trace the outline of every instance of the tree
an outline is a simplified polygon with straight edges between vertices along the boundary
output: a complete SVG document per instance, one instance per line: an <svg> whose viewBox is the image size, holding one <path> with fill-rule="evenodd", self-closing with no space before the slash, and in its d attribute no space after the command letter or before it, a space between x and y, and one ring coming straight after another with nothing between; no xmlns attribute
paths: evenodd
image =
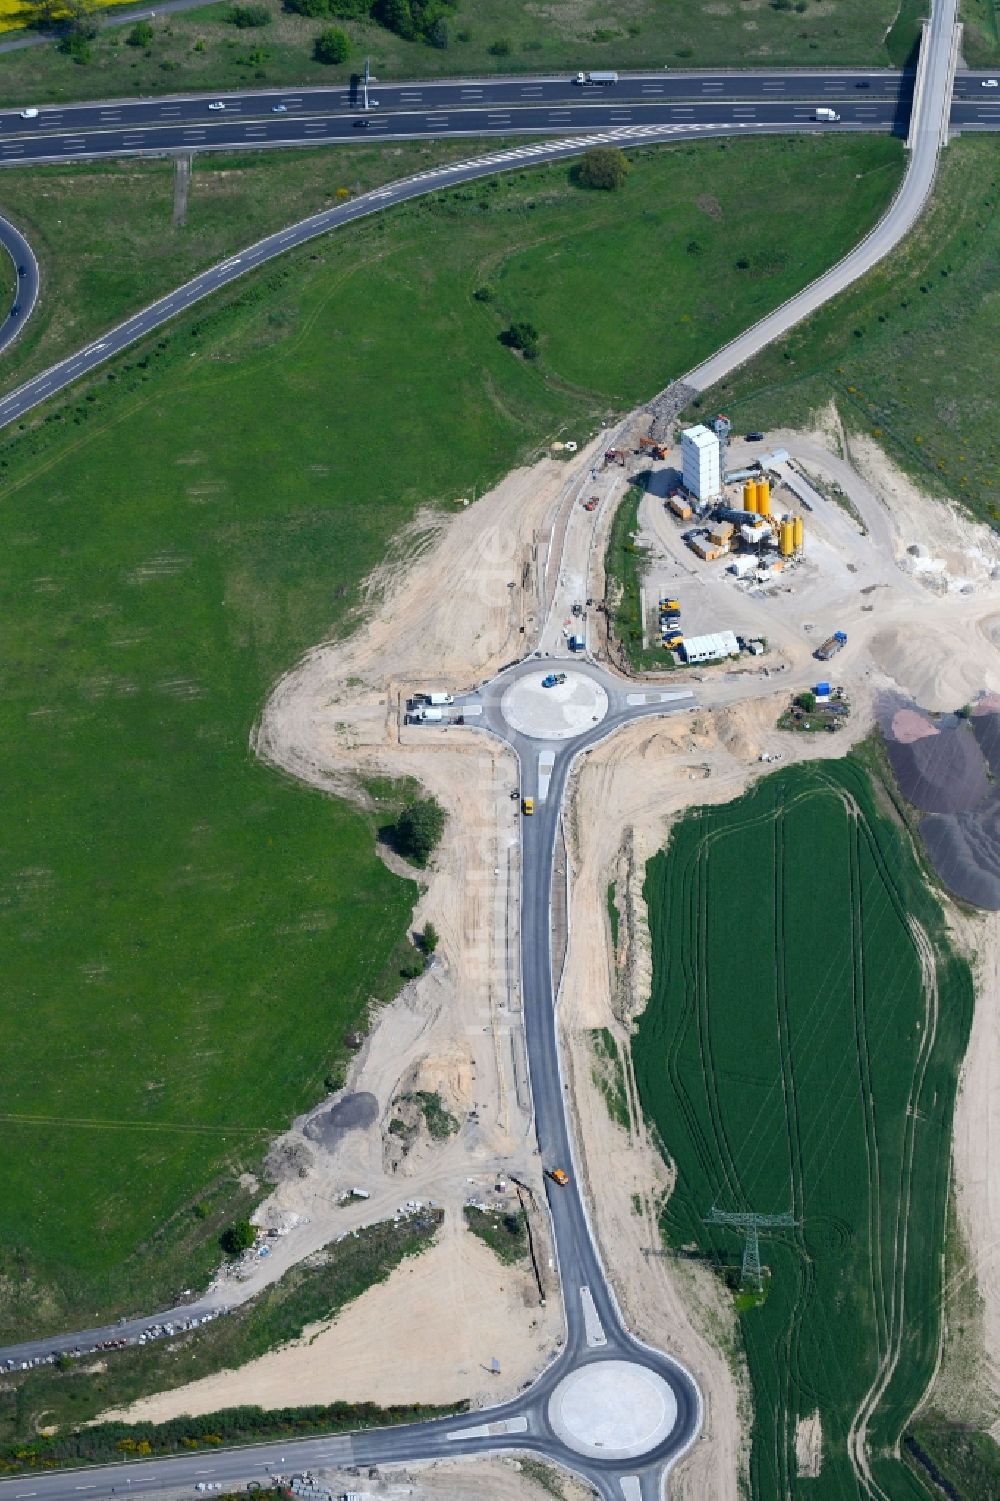
<svg viewBox="0 0 1000 1501"><path fill-rule="evenodd" d="M372 0L328 0L327 12L330 16L338 19L357 20L369 19L372 11Z"/></svg>
<svg viewBox="0 0 1000 1501"><path fill-rule="evenodd" d="M325 18L330 16L331 12L330 0L284 0L286 9L302 15L312 19Z"/></svg>
<svg viewBox="0 0 1000 1501"><path fill-rule="evenodd" d="M318 61L328 64L339 64L346 61L351 51L351 42L347 34L340 28L326 28L317 36L314 46L314 56Z"/></svg>
<svg viewBox="0 0 1000 1501"><path fill-rule="evenodd" d="M433 923L428 920L420 936L420 945L426 955L430 956L436 951L439 941L439 935Z"/></svg>
<svg viewBox="0 0 1000 1501"><path fill-rule="evenodd" d="M256 1241L256 1230L248 1220L240 1220L227 1227L220 1236L220 1243L226 1254L232 1257L237 1256L254 1245Z"/></svg>
<svg viewBox="0 0 1000 1501"><path fill-rule="evenodd" d="M438 17L430 26L427 33L427 40L430 45L445 51L449 47L450 39L448 24L444 17Z"/></svg>
<svg viewBox="0 0 1000 1501"><path fill-rule="evenodd" d="M419 35L409 0L376 0L372 13L375 19L387 29L406 40L416 40Z"/></svg>
<svg viewBox="0 0 1000 1501"><path fill-rule="evenodd" d="M444 829L445 812L433 798L418 799L402 810L396 824L396 841L401 852L419 866L424 866L439 841Z"/></svg>
<svg viewBox="0 0 1000 1501"><path fill-rule="evenodd" d="M533 324L527 321L515 321L499 336L501 341L508 347L521 351L527 359L537 358L538 353L539 333Z"/></svg>
<svg viewBox="0 0 1000 1501"><path fill-rule="evenodd" d="M817 705L816 693L806 690L797 695L795 702L802 710L808 713L815 712Z"/></svg>
<svg viewBox="0 0 1000 1501"><path fill-rule="evenodd" d="M154 37L153 27L148 20L140 20L131 28L126 37L127 45L137 48L147 48L152 44Z"/></svg>
<svg viewBox="0 0 1000 1501"><path fill-rule="evenodd" d="M628 162L621 150L614 147L594 147L585 152L579 164L576 174L577 180L582 186L593 189L618 190L624 185L628 174Z"/></svg>

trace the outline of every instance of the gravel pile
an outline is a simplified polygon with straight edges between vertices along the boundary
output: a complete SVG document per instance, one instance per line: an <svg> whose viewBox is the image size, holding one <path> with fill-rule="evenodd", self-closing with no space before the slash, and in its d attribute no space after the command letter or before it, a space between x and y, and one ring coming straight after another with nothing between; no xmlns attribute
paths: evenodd
<svg viewBox="0 0 1000 1501"><path fill-rule="evenodd" d="M958 715L931 716L897 695L885 694L875 712L899 789L911 805L926 814L919 825L930 859L947 888L959 899L989 910L1000 910L1000 786L992 779L1000 777L1000 699L986 697L975 706L969 719Z"/></svg>

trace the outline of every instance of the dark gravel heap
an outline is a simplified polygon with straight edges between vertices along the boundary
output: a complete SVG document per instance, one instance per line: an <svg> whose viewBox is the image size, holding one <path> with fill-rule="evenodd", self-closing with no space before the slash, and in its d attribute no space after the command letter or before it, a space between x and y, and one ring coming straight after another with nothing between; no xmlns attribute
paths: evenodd
<svg viewBox="0 0 1000 1501"><path fill-rule="evenodd" d="M900 791L910 804L926 814L919 826L930 860L949 891L959 899L988 910L1000 910L1000 702L991 698L976 705L969 719L958 715L931 716L898 695L883 694L875 712ZM901 708L921 715L936 732L902 743L893 734L893 720Z"/></svg>

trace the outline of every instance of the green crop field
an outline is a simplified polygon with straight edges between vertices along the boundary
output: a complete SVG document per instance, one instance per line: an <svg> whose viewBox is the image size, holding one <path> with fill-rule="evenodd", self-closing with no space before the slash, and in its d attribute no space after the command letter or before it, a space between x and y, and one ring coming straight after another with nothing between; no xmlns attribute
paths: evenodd
<svg viewBox="0 0 1000 1501"><path fill-rule="evenodd" d="M313 55L314 41L330 20L309 19L283 8L281 0L264 0L272 22L259 28L239 29L231 23L228 3L157 17L149 46L128 45L128 28L108 26L93 43L88 60L82 64L50 45L0 56L0 104L172 93L189 89L230 89L346 82L370 56L373 72L381 79L573 71L584 68L657 69L902 64L919 30L915 20L929 9L923 0L805 0L760 4L752 0L647 0L567 0L543 6L531 0L462 0L448 25L447 47L407 41L376 24L341 22L353 44L348 61L337 67L318 62Z"/></svg>
<svg viewBox="0 0 1000 1501"><path fill-rule="evenodd" d="M761 1234L761 1259L770 1272L762 1307L738 1306L753 1390L752 1495L758 1501L794 1496L833 1501L877 1495L898 1500L928 1496L916 1473L893 1457L893 1447L932 1376L938 1347L940 1287L954 1093L971 1017L971 973L948 947L941 911L924 885L910 848L876 806L871 783L859 763L851 759L779 772L730 805L696 810L677 821L667 849L649 864L646 890L654 949L653 993L633 1046L640 1098L677 1167L677 1183L663 1216L664 1237L675 1250L739 1272L741 1233L704 1223L709 1212L795 1215L796 1227ZM795 1424L819 1409L824 1452L820 1478L796 1477ZM867 1455L878 1491L858 1476Z"/></svg>
<svg viewBox="0 0 1000 1501"><path fill-rule="evenodd" d="M873 434L925 489L963 501L976 515L995 523L1000 517L1000 443L994 418L1000 378L1000 344L994 335L1000 304L996 270L1000 247L1000 170L995 143L987 137L965 137L948 145L930 207L918 226L887 262L706 395L701 406L715 412L721 404L739 426L808 425L810 414L835 402L847 430Z"/></svg>
<svg viewBox="0 0 1000 1501"><path fill-rule="evenodd" d="M584 235L595 244L583 305L598 305L619 270L656 248L665 281L684 275L689 258L671 225L694 214L708 179L722 207L743 205L754 173L770 176L769 223L793 248L794 269L769 284L773 303L848 246L873 218L899 173L898 145L854 139L642 153L623 194L584 194L564 168L516 174L410 205L295 253L131 353L0 445L5 544L0 557L0 775L10 806L0 845L0 942L6 991L0 1165L1 1337L29 1328L39 1332L157 1303L208 1271L219 1225L241 1205L235 1170L258 1162L268 1137L319 1096L370 996L391 992L415 888L391 876L374 854L375 818L291 784L255 762L247 743L272 679L324 635L350 630L361 581L419 505L479 492L557 432L584 434L624 385L651 393L675 364L705 356L724 334L717 319L679 329L668 310L607 329L584 393L567 385L556 361L586 338L558 298L531 303L543 334L541 359L529 364L497 339L520 306L503 290L509 266ZM728 302L733 331L753 318L767 289L736 271L723 225L704 214L708 264L746 297ZM498 286L494 304L471 296L487 277Z"/></svg>

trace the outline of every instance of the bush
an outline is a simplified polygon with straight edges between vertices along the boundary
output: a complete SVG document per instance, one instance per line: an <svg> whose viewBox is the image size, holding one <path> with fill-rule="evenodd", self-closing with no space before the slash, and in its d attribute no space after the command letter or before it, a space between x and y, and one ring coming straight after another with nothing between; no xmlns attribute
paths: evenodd
<svg viewBox="0 0 1000 1501"><path fill-rule="evenodd" d="M576 179L582 186L593 189L616 190L624 185L628 172L628 163L622 151L615 147L595 147L585 152L576 170Z"/></svg>
<svg viewBox="0 0 1000 1501"><path fill-rule="evenodd" d="M488 51L492 56L499 57L506 57L510 55L512 51L512 43L507 39L498 39L489 45Z"/></svg>
<svg viewBox="0 0 1000 1501"><path fill-rule="evenodd" d="M90 38L79 32L72 31L60 41L58 50L78 64L83 65L89 63L92 57L92 44Z"/></svg>
<svg viewBox="0 0 1000 1501"><path fill-rule="evenodd" d="M256 1231L248 1220L241 1220L233 1223L225 1229L220 1237L220 1244L225 1253L233 1258L254 1245L256 1241Z"/></svg>
<svg viewBox="0 0 1000 1501"><path fill-rule="evenodd" d="M427 40L430 45L445 51L449 47L450 37L447 22L442 16L432 23L427 34Z"/></svg>
<svg viewBox="0 0 1000 1501"><path fill-rule="evenodd" d="M257 4L238 4L231 7L227 15L227 20L240 29L246 29L263 27L272 23L272 14L265 5Z"/></svg>
<svg viewBox="0 0 1000 1501"><path fill-rule="evenodd" d="M351 51L351 42L346 33L340 28L328 28L317 36L314 46L314 55L316 60L328 64L339 64L346 61Z"/></svg>
<svg viewBox="0 0 1000 1501"><path fill-rule="evenodd" d="M433 923L428 920L420 936L419 943L424 953L429 956L435 952L439 943L439 935Z"/></svg>
<svg viewBox="0 0 1000 1501"><path fill-rule="evenodd" d="M149 47L152 43L154 38L153 26L146 20L140 20L131 28L126 37L126 42L129 46L140 49Z"/></svg>
<svg viewBox="0 0 1000 1501"><path fill-rule="evenodd" d="M806 712L811 713L816 711L817 701L815 693L807 690L798 694L795 700L796 705Z"/></svg>
<svg viewBox="0 0 1000 1501"><path fill-rule="evenodd" d="M440 839L444 829L445 812L434 798L418 799L403 809L397 821L395 830L397 846L401 852L419 866L424 866Z"/></svg>
<svg viewBox="0 0 1000 1501"><path fill-rule="evenodd" d="M297 13L311 19L328 18L331 14L330 0L284 0L285 8L290 11Z"/></svg>
<svg viewBox="0 0 1000 1501"><path fill-rule="evenodd" d="M474 300L479 302L488 304L493 302L496 296L496 292L493 286L485 283L484 285L476 289L473 294Z"/></svg>
<svg viewBox="0 0 1000 1501"><path fill-rule="evenodd" d="M538 331L529 321L517 321L510 324L508 328L499 336L502 343L508 347L521 351L527 359L537 358L538 352L538 345L540 336Z"/></svg>

